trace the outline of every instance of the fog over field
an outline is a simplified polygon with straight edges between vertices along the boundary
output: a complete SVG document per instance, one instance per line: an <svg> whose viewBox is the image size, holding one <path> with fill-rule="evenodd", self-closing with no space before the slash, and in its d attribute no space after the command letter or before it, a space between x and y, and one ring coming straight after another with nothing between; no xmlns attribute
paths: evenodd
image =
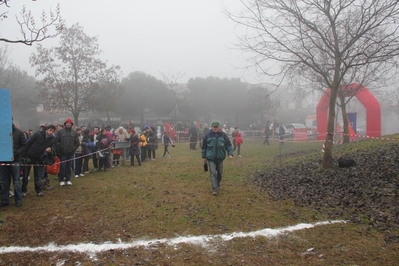
<svg viewBox="0 0 399 266"><path fill-rule="evenodd" d="M79 22L86 34L90 36L98 36L100 49L103 51L102 60L114 65L120 65L125 74L135 71L142 71L161 79L159 72L166 73L172 73L181 72L186 74L180 81L185 82L192 77L205 77L212 76L234 78L241 78L252 83L257 83L261 81L254 72L244 70L245 63L240 51L231 49L237 40L236 34L241 34L235 23L228 18L223 11L225 7L232 11L238 11L243 7L239 0L196 0L192 1L182 0L173 0L169 1L157 0L152 1L124 0L111 2L90 0L80 1L76 0L60 1L40 1L22 0L9 2L10 7L7 20L2 22L8 26L2 28L2 37L15 38L20 37L18 25L15 20L15 16L20 14L24 4L38 19L42 11L48 12L56 9L56 5L60 2L61 14L68 27ZM29 65L29 57L36 49L36 43L31 47L20 44L8 45L11 50L10 59L24 70L33 75L34 71ZM40 43L46 48L59 45L57 38Z"/></svg>

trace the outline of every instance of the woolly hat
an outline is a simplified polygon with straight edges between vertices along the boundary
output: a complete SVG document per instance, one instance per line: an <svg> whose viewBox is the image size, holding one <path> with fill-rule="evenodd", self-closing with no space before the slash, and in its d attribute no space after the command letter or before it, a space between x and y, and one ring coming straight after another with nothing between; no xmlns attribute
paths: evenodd
<svg viewBox="0 0 399 266"><path fill-rule="evenodd" d="M70 124L74 125L73 120L71 118L67 118L64 123L64 125L67 123L72 123Z"/></svg>

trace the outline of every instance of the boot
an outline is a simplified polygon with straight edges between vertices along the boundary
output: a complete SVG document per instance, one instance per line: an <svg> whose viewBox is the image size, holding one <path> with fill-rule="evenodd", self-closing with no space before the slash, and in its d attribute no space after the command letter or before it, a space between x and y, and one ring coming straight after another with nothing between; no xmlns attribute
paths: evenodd
<svg viewBox="0 0 399 266"><path fill-rule="evenodd" d="M48 178L46 178L45 180L44 178L43 189L45 190L49 190L54 189L52 188L54 187L50 186L50 182Z"/></svg>

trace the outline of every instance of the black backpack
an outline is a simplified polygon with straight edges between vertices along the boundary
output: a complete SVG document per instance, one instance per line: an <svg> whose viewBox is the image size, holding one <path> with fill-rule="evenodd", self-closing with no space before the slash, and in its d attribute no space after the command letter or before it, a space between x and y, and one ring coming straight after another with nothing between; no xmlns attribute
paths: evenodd
<svg viewBox="0 0 399 266"><path fill-rule="evenodd" d="M356 163L354 159L348 156L343 156L338 159L338 166L341 168L347 168L351 167L356 166Z"/></svg>

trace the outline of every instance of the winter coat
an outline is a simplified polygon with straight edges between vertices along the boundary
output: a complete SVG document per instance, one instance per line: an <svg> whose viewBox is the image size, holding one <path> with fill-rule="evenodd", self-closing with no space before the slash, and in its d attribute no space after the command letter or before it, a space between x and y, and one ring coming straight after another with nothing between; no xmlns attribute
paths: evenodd
<svg viewBox="0 0 399 266"><path fill-rule="evenodd" d="M22 155L25 155L27 146L26 140L24 135L22 131L14 126L14 124L12 125L13 139L13 150L14 162L20 162L22 159Z"/></svg>
<svg viewBox="0 0 399 266"><path fill-rule="evenodd" d="M190 141L196 141L198 138L198 130L195 126L194 123L190 128L189 133Z"/></svg>
<svg viewBox="0 0 399 266"><path fill-rule="evenodd" d="M70 128L63 128L57 132L55 140L55 144L57 152L57 154L64 155L70 155L74 154L75 150L80 146L79 138L78 137L78 133L74 130Z"/></svg>
<svg viewBox="0 0 399 266"><path fill-rule="evenodd" d="M172 143L170 137L166 134L165 133L162 137L162 145L167 146L172 145Z"/></svg>
<svg viewBox="0 0 399 266"><path fill-rule="evenodd" d="M219 131L215 132L211 130L204 136L202 144L201 151L202 158L205 158L210 161L220 162L224 160L226 156L226 152L233 157L233 150L232 145L229 138L225 132Z"/></svg>
<svg viewBox="0 0 399 266"><path fill-rule="evenodd" d="M270 135L270 133L269 124L267 124L264 131L266 137L269 137Z"/></svg>
<svg viewBox="0 0 399 266"><path fill-rule="evenodd" d="M97 141L98 150L102 150L105 153L109 153L110 151L111 141L108 135L109 134L103 135L100 133L99 133L96 138L97 138L98 142Z"/></svg>
<svg viewBox="0 0 399 266"><path fill-rule="evenodd" d="M92 144L95 145L91 148L92 152L94 152L98 150L98 140L97 138L100 133L94 134L94 131L92 135L90 135L90 141L94 143Z"/></svg>
<svg viewBox="0 0 399 266"><path fill-rule="evenodd" d="M128 140L130 137L130 135L125 128L121 127L120 127L114 131L115 135L118 136L119 141L123 142L128 141ZM122 128L123 132L121 133L119 132Z"/></svg>
<svg viewBox="0 0 399 266"><path fill-rule="evenodd" d="M176 140L176 135L174 127L171 127L168 133L168 134L171 139L172 140Z"/></svg>
<svg viewBox="0 0 399 266"><path fill-rule="evenodd" d="M109 131L106 131L106 133L111 142L115 141L114 140L113 134Z"/></svg>
<svg viewBox="0 0 399 266"><path fill-rule="evenodd" d="M139 138L140 140L139 147L146 147L147 145L147 138L146 134L141 134Z"/></svg>
<svg viewBox="0 0 399 266"><path fill-rule="evenodd" d="M136 134L131 135L130 140L130 154L131 156L140 155L141 151L139 145L140 141L140 137L139 137L138 133L134 133Z"/></svg>
<svg viewBox="0 0 399 266"><path fill-rule="evenodd" d="M83 135L80 143L81 143L82 150L82 154L85 155L90 153L89 147L88 146L89 140L89 136L85 135Z"/></svg>
<svg viewBox="0 0 399 266"><path fill-rule="evenodd" d="M198 135L199 139L202 139L203 138L205 134L204 133L204 128L200 127L198 130Z"/></svg>
<svg viewBox="0 0 399 266"><path fill-rule="evenodd" d="M53 148L53 147L55 140L54 136L48 137L47 138L46 133L43 129L43 131L39 131L33 134L30 138L27 144L27 150L26 155L27 157L36 161L39 161L41 157L44 153L47 148Z"/></svg>
<svg viewBox="0 0 399 266"><path fill-rule="evenodd" d="M236 136L235 139L236 145L239 145L244 142L243 141L242 135L240 131L238 131Z"/></svg>
<svg viewBox="0 0 399 266"><path fill-rule="evenodd" d="M158 140L156 132L152 131L150 131L148 135L147 142L148 142L147 147L152 151L154 151L158 149Z"/></svg>
<svg viewBox="0 0 399 266"><path fill-rule="evenodd" d="M81 143L83 138L83 136L81 135L78 136L79 141L79 145L77 149L76 149L74 153L77 154L83 154L82 149Z"/></svg>

